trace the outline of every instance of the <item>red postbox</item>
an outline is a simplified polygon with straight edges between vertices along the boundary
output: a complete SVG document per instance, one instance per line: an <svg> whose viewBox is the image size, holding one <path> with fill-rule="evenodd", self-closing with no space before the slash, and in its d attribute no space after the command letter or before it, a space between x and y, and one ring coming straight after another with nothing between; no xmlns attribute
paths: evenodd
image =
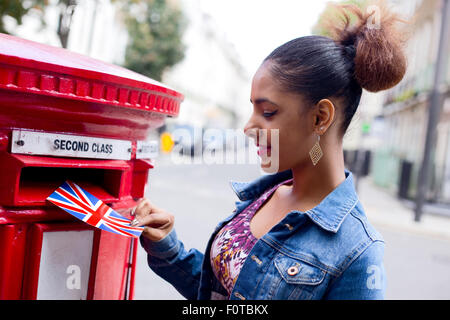
<svg viewBox="0 0 450 320"><path fill-rule="evenodd" d="M6 35L0 33L0 299L133 299L137 240L96 229L78 220L45 200L64 180L71 180L116 210L132 207L136 199L143 196L149 169L153 168L152 158L158 147L158 141L146 141L150 131L163 125L166 117L177 117L183 95L151 79L126 69L65 50Z"/></svg>

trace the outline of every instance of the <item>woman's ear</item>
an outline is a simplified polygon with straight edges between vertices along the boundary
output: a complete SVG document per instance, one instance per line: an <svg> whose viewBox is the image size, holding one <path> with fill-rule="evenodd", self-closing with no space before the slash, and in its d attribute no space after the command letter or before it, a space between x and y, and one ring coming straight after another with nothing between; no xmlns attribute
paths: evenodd
<svg viewBox="0 0 450 320"><path fill-rule="evenodd" d="M314 119L315 119L314 128L317 132L317 133L322 134L326 132L328 128L333 122L335 115L335 107L332 101L328 99L322 99L316 104Z"/></svg>

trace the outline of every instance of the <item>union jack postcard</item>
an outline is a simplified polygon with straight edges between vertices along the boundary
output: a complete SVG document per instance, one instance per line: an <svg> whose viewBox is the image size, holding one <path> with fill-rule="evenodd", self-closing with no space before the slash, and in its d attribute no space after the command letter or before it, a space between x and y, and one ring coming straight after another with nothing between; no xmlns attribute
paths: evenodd
<svg viewBox="0 0 450 320"><path fill-rule="evenodd" d="M118 213L98 199L71 181L66 181L46 199L78 219L90 225L103 230L124 236L138 238L141 234L144 228L145 227L133 227L130 225L131 221Z"/></svg>

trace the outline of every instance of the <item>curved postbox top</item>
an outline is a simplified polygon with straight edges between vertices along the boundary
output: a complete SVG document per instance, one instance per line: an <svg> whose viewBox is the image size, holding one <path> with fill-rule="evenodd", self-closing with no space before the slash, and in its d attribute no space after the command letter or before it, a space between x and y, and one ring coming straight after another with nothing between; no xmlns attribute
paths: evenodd
<svg viewBox="0 0 450 320"><path fill-rule="evenodd" d="M180 105L184 98L182 94L157 81L124 68L63 49L0 33L0 120L2 128L25 128L49 131L79 133L90 135L134 140L145 139L149 130L163 125L165 118L178 116Z"/></svg>

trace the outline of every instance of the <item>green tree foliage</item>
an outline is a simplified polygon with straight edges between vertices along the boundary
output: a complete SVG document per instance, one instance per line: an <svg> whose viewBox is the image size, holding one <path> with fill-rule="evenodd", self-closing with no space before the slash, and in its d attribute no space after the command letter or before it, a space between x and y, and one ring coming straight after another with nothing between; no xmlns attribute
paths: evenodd
<svg viewBox="0 0 450 320"><path fill-rule="evenodd" d="M14 19L18 25L22 25L22 18L27 14L33 12L38 15L42 18L45 6L49 5L48 4L48 0L30 0L26 1L20 0L0 0L0 33L10 33L5 29L4 22L4 18L7 16ZM42 24L44 22L41 20Z"/></svg>
<svg viewBox="0 0 450 320"><path fill-rule="evenodd" d="M337 4L349 4L358 6L363 7L367 4L368 0L341 0L343 1L328 2L324 10L319 17L318 21L312 30L312 34L330 37L333 35L331 34L327 24L324 22L329 21L343 21L339 18L342 18L338 12L335 6ZM350 18L352 23L352 15L350 12Z"/></svg>
<svg viewBox="0 0 450 320"><path fill-rule="evenodd" d="M125 63L125 67L150 77L156 80L160 80L165 69L175 64L183 59L185 47L182 42L182 36L186 22L182 12L177 6L174 1L162 0L140 0L122 1L122 11L124 14L130 40L126 50Z"/></svg>

